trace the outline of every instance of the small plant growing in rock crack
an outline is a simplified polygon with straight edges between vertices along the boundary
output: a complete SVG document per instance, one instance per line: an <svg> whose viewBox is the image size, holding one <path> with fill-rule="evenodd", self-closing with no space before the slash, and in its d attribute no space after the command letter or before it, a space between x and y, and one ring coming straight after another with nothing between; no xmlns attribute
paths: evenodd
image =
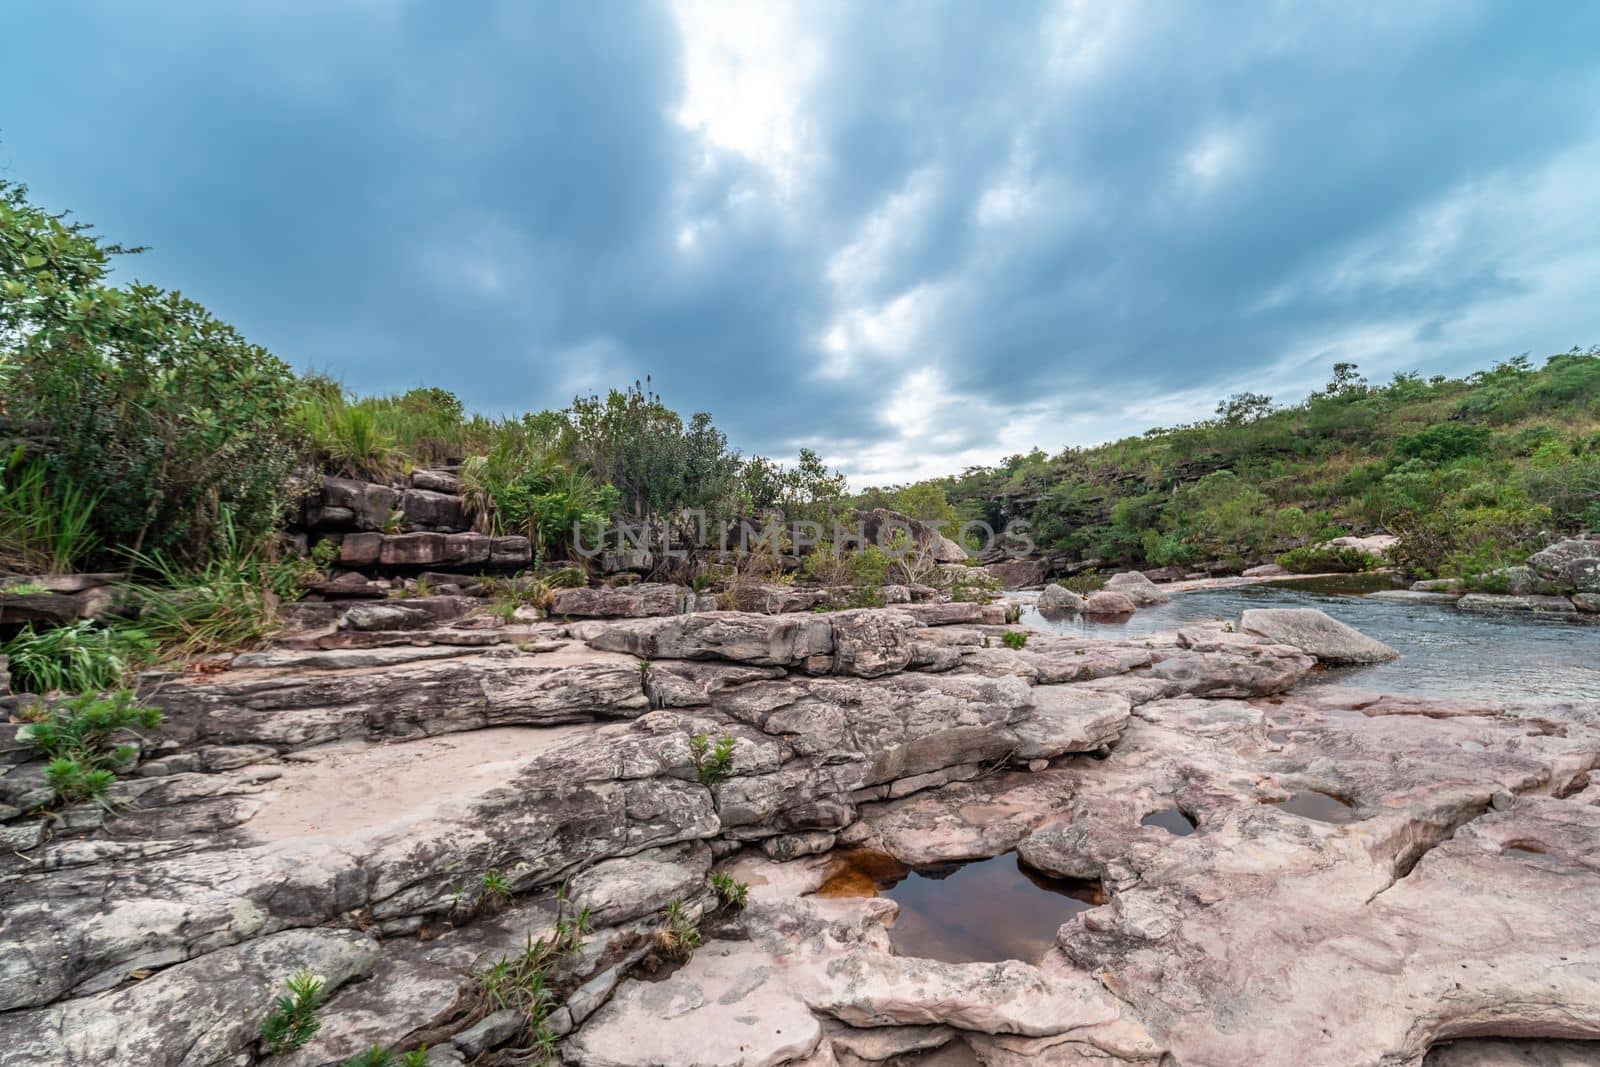
<svg viewBox="0 0 1600 1067"><path fill-rule="evenodd" d="M701 936L698 927L690 917L682 901L674 900L666 908L664 925L656 931L656 941L664 956L680 960L687 960L699 945Z"/></svg>
<svg viewBox="0 0 1600 1067"><path fill-rule="evenodd" d="M708 787L716 785L728 779L732 775L735 738L726 735L713 744L708 734L694 735L690 741L691 753L699 781Z"/></svg>
<svg viewBox="0 0 1600 1067"><path fill-rule="evenodd" d="M511 903L514 895L509 880L496 868L483 874L477 901L478 909L485 911L497 911Z"/></svg>
<svg viewBox="0 0 1600 1067"><path fill-rule="evenodd" d="M160 725L161 711L137 703L131 690L122 690L105 698L90 694L59 700L40 718L27 724L22 738L48 758L46 781L61 801L68 803L90 799L106 804L106 796L118 773L137 757L139 746L116 740L121 736Z"/></svg>
<svg viewBox="0 0 1600 1067"><path fill-rule="evenodd" d="M428 1061L427 1046L400 1054L397 1059L393 1051L378 1045L373 1045L370 1049L345 1061L340 1067L427 1067Z"/></svg>
<svg viewBox="0 0 1600 1067"><path fill-rule="evenodd" d="M1008 630L1002 636L1002 641L1008 649L1017 650L1022 649L1028 642L1029 636L1026 632Z"/></svg>
<svg viewBox="0 0 1600 1067"><path fill-rule="evenodd" d="M291 1052L301 1047L319 1031L320 1023L315 1011L325 1002L325 981L307 969L300 969L286 980L287 994L277 997L261 1028L261 1042L266 1051L275 1055Z"/></svg>
<svg viewBox="0 0 1600 1067"><path fill-rule="evenodd" d="M589 932L590 918L587 907L569 917L564 889L558 895L559 910L553 937L534 940L530 934L524 951L513 956L503 956L473 975L473 987L467 1017L469 1024L501 1009L513 1009L520 1015L523 1025L519 1035L520 1047L506 1052L515 1062L551 1063L558 1037L548 1024L548 1016L560 1000L555 970L583 946L583 936Z"/></svg>
<svg viewBox="0 0 1600 1067"><path fill-rule="evenodd" d="M730 910L741 910L747 905L749 889L747 884L738 881L725 872L713 872L710 877L710 882L722 908Z"/></svg>

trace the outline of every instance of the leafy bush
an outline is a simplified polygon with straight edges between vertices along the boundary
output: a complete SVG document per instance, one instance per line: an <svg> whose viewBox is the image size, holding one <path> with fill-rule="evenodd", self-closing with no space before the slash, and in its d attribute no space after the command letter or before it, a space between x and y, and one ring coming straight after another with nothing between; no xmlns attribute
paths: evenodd
<svg viewBox="0 0 1600 1067"><path fill-rule="evenodd" d="M137 757L138 746L118 739L139 729L152 729L163 720L159 710L138 704L130 690L122 690L110 696L83 695L55 702L42 717L30 722L18 736L49 759L46 780L61 801L69 803L87 799L103 799L119 772Z"/></svg>
<svg viewBox="0 0 1600 1067"><path fill-rule="evenodd" d="M1026 632L1009 630L1002 634L1001 640L1006 647L1013 650L1021 650L1027 644L1029 636Z"/></svg>
<svg viewBox="0 0 1600 1067"><path fill-rule="evenodd" d="M110 255L133 250L100 243L87 229L31 206L22 187L0 181L0 359L9 369L2 411L23 429L62 500L94 501L92 560L115 563L117 550L162 551L183 559L203 559L212 546L222 509L231 509L240 533L257 540L270 534L287 506L287 478L297 459L291 417L299 390L292 369L180 294L142 285L114 288L103 284Z"/></svg>
<svg viewBox="0 0 1600 1067"><path fill-rule="evenodd" d="M1394 447L1395 457L1402 459L1418 459L1434 463L1442 463L1470 456L1480 455L1485 452L1492 433L1487 427L1454 422L1447 422L1398 438Z"/></svg>
<svg viewBox="0 0 1600 1067"><path fill-rule="evenodd" d="M710 877L710 882L721 907L732 910L742 910L748 903L749 886L735 879L725 872L713 872Z"/></svg>
<svg viewBox="0 0 1600 1067"><path fill-rule="evenodd" d="M714 747L708 735L694 735L690 740L691 754L700 782L708 787L717 785L731 776L733 767L733 756L736 742L734 738L725 736L716 741Z"/></svg>
<svg viewBox="0 0 1600 1067"><path fill-rule="evenodd" d="M0 648L9 659L14 684L23 691L41 693L56 692L98 692L118 686L146 661L154 651L154 644L144 631L131 627L107 628L85 619L65 626L41 629L28 624Z"/></svg>
<svg viewBox="0 0 1600 1067"><path fill-rule="evenodd" d="M277 997L261 1028L261 1043L268 1053L276 1055L286 1054L303 1046L319 1031L321 1023L316 1014L326 999L325 981L306 969L300 969L286 980L287 994Z"/></svg>
<svg viewBox="0 0 1600 1067"><path fill-rule="evenodd" d="M1291 572L1305 574L1339 572L1343 573L1368 571L1383 565L1383 560L1369 553L1350 547L1323 547L1305 546L1288 551L1278 556L1276 562Z"/></svg>

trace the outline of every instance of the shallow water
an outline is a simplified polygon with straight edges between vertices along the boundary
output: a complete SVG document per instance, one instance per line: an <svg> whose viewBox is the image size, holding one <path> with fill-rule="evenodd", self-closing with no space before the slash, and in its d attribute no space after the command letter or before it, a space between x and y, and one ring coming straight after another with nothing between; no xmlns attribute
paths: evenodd
<svg viewBox="0 0 1600 1067"><path fill-rule="evenodd" d="M1029 605L1021 618L1025 624L1051 632L1112 637L1138 637L1205 620L1237 620L1242 610L1264 607L1314 607L1403 652L1402 658L1390 663L1317 672L1313 680L1385 691L1494 699L1600 699L1600 626L1591 620L1544 616L1467 614L1445 605L1382 601L1337 591L1353 584L1348 579L1341 582L1267 584L1176 593L1169 603L1145 608L1121 623L1075 616L1047 620ZM1391 587L1381 576L1352 576L1365 591Z"/></svg>
<svg viewBox="0 0 1600 1067"><path fill-rule="evenodd" d="M1075 914L1106 902L1098 882L1055 879L1025 867L1013 853L969 863L912 869L878 853L860 851L843 853L818 895L881 895L896 901L900 909L889 936L899 955L955 962L987 962L1008 959L1036 962L1054 942L1057 929Z"/></svg>
<svg viewBox="0 0 1600 1067"><path fill-rule="evenodd" d="M1340 824L1354 821L1357 817L1356 811L1344 801L1328 794L1316 791L1304 791L1292 794L1288 799L1275 803L1276 807L1290 814L1317 821Z"/></svg>
<svg viewBox="0 0 1600 1067"><path fill-rule="evenodd" d="M1140 821L1141 825L1158 827L1175 836L1187 836L1195 832L1196 826L1182 811L1175 807L1171 807L1146 814Z"/></svg>

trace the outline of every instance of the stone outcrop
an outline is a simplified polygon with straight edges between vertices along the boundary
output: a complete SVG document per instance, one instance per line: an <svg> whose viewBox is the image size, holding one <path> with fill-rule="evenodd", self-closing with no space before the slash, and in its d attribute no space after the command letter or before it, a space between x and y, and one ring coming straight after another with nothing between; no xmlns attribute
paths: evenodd
<svg viewBox="0 0 1600 1067"><path fill-rule="evenodd" d="M574 617L616 618L639 618L680 614L688 607L693 608L693 592L677 585L666 583L637 583L616 587L582 587L557 590L550 606L551 615Z"/></svg>
<svg viewBox="0 0 1600 1067"><path fill-rule="evenodd" d="M1541 577L1557 585L1563 592L1600 593L1600 539L1568 539L1557 542L1529 557L1529 566Z"/></svg>
<svg viewBox="0 0 1600 1067"><path fill-rule="evenodd" d="M1129 571L1113 575L1106 583L1105 589L1124 595L1138 607L1152 606L1168 602L1170 597L1140 571Z"/></svg>
<svg viewBox="0 0 1600 1067"><path fill-rule="evenodd" d="M1084 613L1091 615L1118 616L1131 615L1136 611L1138 606L1132 598L1123 592L1110 589L1102 589L1092 593L1086 598L1083 609Z"/></svg>
<svg viewBox="0 0 1600 1067"><path fill-rule="evenodd" d="M1242 632L1259 636L1280 644L1290 645L1314 656L1322 662L1334 665L1371 664L1399 658L1398 651L1361 633L1316 609L1271 608L1246 610L1241 616L1239 628Z"/></svg>
<svg viewBox="0 0 1600 1067"><path fill-rule="evenodd" d="M986 605L935 603L824 613L711 612L511 625L470 613L471 598L438 595L337 606L344 636L484 634L493 646L276 647L235 657L219 674L147 675L142 694L167 712L103 810L87 803L35 818L43 766L11 725L0 744L0 1059L37 1063L340 1065L372 1047L428 1048L439 1063L510 1057L524 1020L486 1000L474 976L585 908L591 932L550 970L548 1033L572 1065L870 1064L914 1054L1106 1067L1272 1062L1287 1047L1309 1065L1413 1064L1450 1039L1537 1033L1557 1040L1600 1033L1600 930L1589 929L1600 833L1586 777L1600 756L1596 709L1508 710L1297 686L1316 661L1287 637L1199 624L1123 642L1041 633L1010 649ZM843 847L876 849L905 865L960 862L1016 851L1034 870L1101 881L1107 901L1075 916L1035 958L971 963L912 958L891 951L892 899L818 894ZM297 1053L268 1061L256 1044L261 1020L292 971L318 970L331 990L317 1035ZM699 922L704 942L681 966L664 965L664 931ZM712 871L751 886L744 911L718 906ZM1170 806L1189 816L1197 832L1181 839L1142 818ZM1300 813L1311 793L1338 816L1320 823ZM1349 650L1314 626L1320 656Z"/></svg>
<svg viewBox="0 0 1600 1067"><path fill-rule="evenodd" d="M1016 559L987 564L981 568L1001 589L1014 590L1036 587L1044 584L1048 571L1045 561L1028 559Z"/></svg>
<svg viewBox="0 0 1600 1067"><path fill-rule="evenodd" d="M1078 594L1056 583L1051 583L1045 586L1038 599L1036 606L1040 613L1048 617L1082 613L1085 606L1085 598Z"/></svg>

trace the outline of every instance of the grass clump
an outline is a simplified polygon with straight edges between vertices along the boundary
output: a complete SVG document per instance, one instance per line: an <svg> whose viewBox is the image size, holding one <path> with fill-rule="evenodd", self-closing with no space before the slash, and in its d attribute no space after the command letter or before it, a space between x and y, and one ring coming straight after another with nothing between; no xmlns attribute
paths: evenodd
<svg viewBox="0 0 1600 1067"><path fill-rule="evenodd" d="M709 735L701 734L690 738L691 753L699 781L708 787L720 784L731 776L733 768L733 756L736 742L732 736L725 736L712 743Z"/></svg>
<svg viewBox="0 0 1600 1067"><path fill-rule="evenodd" d="M710 883L718 899L720 908L731 910L743 910L748 902L749 886L735 879L725 872L713 872L710 877Z"/></svg>
<svg viewBox="0 0 1600 1067"><path fill-rule="evenodd" d="M677 960L687 960L698 946L701 939L700 931L681 900L674 900L667 906L663 925L656 931L656 942L664 956Z"/></svg>
<svg viewBox="0 0 1600 1067"><path fill-rule="evenodd" d="M92 522L98 498L70 483L52 481L43 462L27 459L21 446L7 456L0 456L0 573L69 573L98 546L99 539Z"/></svg>
<svg viewBox="0 0 1600 1067"><path fill-rule="evenodd" d="M561 999L557 970L583 946L583 937L589 932L589 911L585 908L568 917L564 893L557 896L561 907L552 937L535 939L530 936L523 952L503 957L473 974L473 986L467 1017L470 1024L497 1010L514 1009L524 1022L518 1037L520 1047L507 1052L516 1061L549 1064L555 1057L557 1036L547 1019Z"/></svg>
<svg viewBox="0 0 1600 1067"><path fill-rule="evenodd" d="M46 779L60 801L68 803L91 799L103 802L118 773L137 757L138 746L123 739L141 729L155 728L163 719L159 710L136 703L133 692L124 689L108 697L83 695L56 702L43 716L27 724L19 736L47 758Z"/></svg>
<svg viewBox="0 0 1600 1067"><path fill-rule="evenodd" d="M371 1048L345 1061L340 1067L427 1067L428 1055L426 1046L397 1055L391 1050L374 1044Z"/></svg>
<svg viewBox="0 0 1600 1067"><path fill-rule="evenodd" d="M155 645L143 630L129 627L107 628L86 619L62 627L38 629L29 623L0 648L9 659L14 685L27 692L99 692L120 686L138 667L149 660Z"/></svg>
<svg viewBox="0 0 1600 1067"><path fill-rule="evenodd" d="M1029 636L1026 632L1008 630L1002 636L1001 640L1006 647L1013 650L1021 650L1027 644Z"/></svg>
<svg viewBox="0 0 1600 1067"><path fill-rule="evenodd" d="M277 997L261 1028L260 1042L267 1053L279 1055L294 1051L307 1043L321 1028L316 1013L326 999L325 981L307 969L297 971L286 980L287 993Z"/></svg>

